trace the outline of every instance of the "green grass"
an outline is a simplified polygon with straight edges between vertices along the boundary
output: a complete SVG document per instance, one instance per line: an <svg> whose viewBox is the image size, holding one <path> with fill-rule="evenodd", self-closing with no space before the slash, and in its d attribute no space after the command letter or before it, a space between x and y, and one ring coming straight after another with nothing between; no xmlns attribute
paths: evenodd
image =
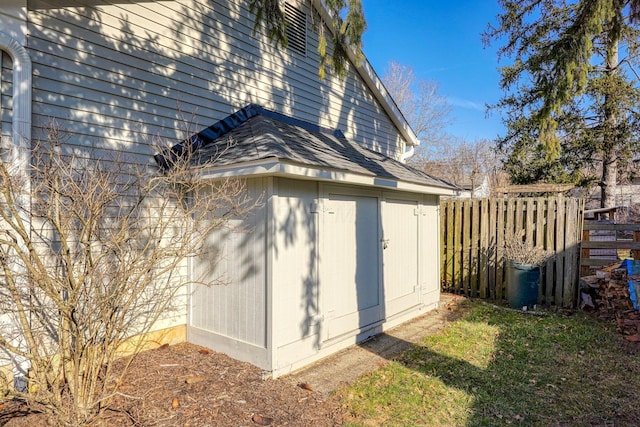
<svg viewBox="0 0 640 427"><path fill-rule="evenodd" d="M462 317L448 325L441 333L426 338L422 345L414 347L402 356L374 372L359 379L355 384L338 392L351 415L350 426L614 426L640 426L640 347L625 342L617 335L613 326L595 320L585 314L534 316L489 306L476 302L466 302Z"/></svg>

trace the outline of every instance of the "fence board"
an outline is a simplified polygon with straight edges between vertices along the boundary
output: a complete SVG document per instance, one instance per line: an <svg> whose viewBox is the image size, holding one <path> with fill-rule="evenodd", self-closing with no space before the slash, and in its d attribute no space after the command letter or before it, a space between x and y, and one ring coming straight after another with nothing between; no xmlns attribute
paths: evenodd
<svg viewBox="0 0 640 427"><path fill-rule="evenodd" d="M496 212L497 218L497 227L496 231L497 239L496 251L497 255L495 264L497 271L497 278L495 286L495 299L501 299L505 296L503 295L504 283L504 264L502 260L504 256L505 233L506 221L505 204L504 200L497 200L497 208Z"/></svg>
<svg viewBox="0 0 640 427"><path fill-rule="evenodd" d="M586 222L583 227L584 230L607 230L630 231L640 231L640 224L628 224L624 223L612 224L606 224L594 223Z"/></svg>
<svg viewBox="0 0 640 427"><path fill-rule="evenodd" d="M489 206L489 200L484 199L480 201L480 207L479 230L480 235L479 248L479 276L480 298L487 299L488 268L488 260L489 256L488 252L489 232L489 224L488 220Z"/></svg>
<svg viewBox="0 0 640 427"><path fill-rule="evenodd" d="M551 251L555 254L560 249L556 246L555 233L557 213L557 209L558 199L549 199L547 202L547 217L545 235L546 235L545 248ZM551 304L554 290L556 264L554 259L547 260L545 279L546 279L545 283L544 292L545 297L544 302L547 304Z"/></svg>
<svg viewBox="0 0 640 427"><path fill-rule="evenodd" d="M453 227L454 222L453 201L448 201L445 205L446 209L440 211L446 216L445 220L441 221L441 224L446 224L446 238L442 241L446 242L447 257L442 257L445 263L446 267L444 271L446 271L445 282L449 285L453 284L454 280L454 235L455 231Z"/></svg>
<svg viewBox="0 0 640 427"><path fill-rule="evenodd" d="M454 226L453 230L454 236L454 246L452 250L455 273L454 280L458 289L464 290L462 269L463 267L462 252L463 233L462 226L462 204L453 204L454 216Z"/></svg>
<svg viewBox="0 0 640 427"><path fill-rule="evenodd" d="M545 226L546 204L544 198L536 198L536 209L534 210L535 216L535 233L533 236L535 247L545 248ZM540 285L538 295L538 301L544 301L544 289ZM541 269L541 278L546 275L547 266L545 264Z"/></svg>
<svg viewBox="0 0 640 427"><path fill-rule="evenodd" d="M471 229L470 212L471 212L469 200L465 200L462 205L462 232L463 230L462 239L462 257L461 255L462 262L463 290L466 295L471 295L470 282L471 278L470 263L470 235Z"/></svg>
<svg viewBox="0 0 640 427"><path fill-rule="evenodd" d="M516 206L515 217L515 221L512 228L510 230L514 233L518 232L522 230L526 233L526 229L523 226L524 206L526 202L524 199L516 199L515 202Z"/></svg>
<svg viewBox="0 0 640 427"><path fill-rule="evenodd" d="M497 269L491 267L497 265L497 253L496 249L497 245L496 240L497 237L496 232L497 224L495 220L497 216L498 202L496 199L487 199L488 205L487 221L489 225L488 241L486 242L487 254L488 254L486 267L488 276L488 281L487 298L496 298L495 292L496 284Z"/></svg>
<svg viewBox="0 0 640 427"><path fill-rule="evenodd" d="M480 203L478 199L473 199L470 204L471 224L471 238L470 245L471 249L470 260L470 294L474 296L479 296L480 294L479 287L480 289L480 263L479 259L480 253L479 248L480 232L479 234L480 220Z"/></svg>
<svg viewBox="0 0 640 427"><path fill-rule="evenodd" d="M555 237L556 241L556 253L555 258L556 274L554 283L555 287L554 298L553 303L557 305L563 300L562 298L564 283L565 253L564 235L565 227L565 204L562 200L558 200L557 208L556 227L556 233Z"/></svg>
<svg viewBox="0 0 640 427"><path fill-rule="evenodd" d="M523 236L530 247L539 247L555 252L555 257L542 267L539 303L574 306L576 302L578 279L579 242L581 238L583 203L580 199L558 197L543 198L500 198L465 200L445 200L441 204L442 222L445 230L441 238L443 264L442 283L443 289L475 297L501 299L506 297L506 278L504 272L504 251L505 237L515 233Z"/></svg>
<svg viewBox="0 0 640 427"><path fill-rule="evenodd" d="M537 199L533 199L528 201L525 211L525 235L526 241L531 243L532 247L536 247L537 245L534 236L536 231L535 214L537 211Z"/></svg>
<svg viewBox="0 0 640 427"><path fill-rule="evenodd" d="M629 241L619 240L614 241L582 241L582 247L586 249L625 249L640 250L640 242Z"/></svg>

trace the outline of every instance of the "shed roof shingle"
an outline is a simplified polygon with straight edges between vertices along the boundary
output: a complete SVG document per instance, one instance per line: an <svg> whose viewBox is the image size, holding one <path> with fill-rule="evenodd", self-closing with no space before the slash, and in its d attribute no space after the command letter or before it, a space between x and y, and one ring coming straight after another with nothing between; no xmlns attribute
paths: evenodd
<svg viewBox="0 0 640 427"><path fill-rule="evenodd" d="M353 173L455 190L455 186L382 154L350 141L339 130L333 131L268 110L256 105L250 105L194 135L188 140L174 146L170 151L156 155L156 161L162 166L167 167L167 157L180 156L190 144L193 151L192 161L194 165L228 166L272 158L287 162L314 167L347 171Z"/></svg>

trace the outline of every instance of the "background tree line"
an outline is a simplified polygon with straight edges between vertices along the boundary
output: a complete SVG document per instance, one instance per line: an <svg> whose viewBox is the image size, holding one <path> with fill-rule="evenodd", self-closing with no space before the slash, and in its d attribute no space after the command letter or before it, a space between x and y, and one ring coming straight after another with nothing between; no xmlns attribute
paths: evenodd
<svg viewBox="0 0 640 427"><path fill-rule="evenodd" d="M500 68L503 97L488 108L502 114L506 132L494 141L461 141L441 131L451 120L446 98L438 94L438 86L435 82L417 81L411 68L391 63L383 79L385 84L423 143L411 162L427 172L446 178L456 184L469 184L477 174L483 174L504 184L506 173L511 184L550 183L572 183L585 189L600 186L600 206L615 207L616 187L637 177L640 122L638 107L640 99L638 59L640 0L590 0L572 1L550 0L500 0L501 12L482 36L485 44L498 43L498 60L508 64Z"/></svg>

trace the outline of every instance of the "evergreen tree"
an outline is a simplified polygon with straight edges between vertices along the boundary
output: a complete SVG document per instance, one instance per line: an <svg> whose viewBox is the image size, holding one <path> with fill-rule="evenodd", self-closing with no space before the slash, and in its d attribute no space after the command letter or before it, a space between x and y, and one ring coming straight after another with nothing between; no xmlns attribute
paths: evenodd
<svg viewBox="0 0 640 427"><path fill-rule="evenodd" d="M325 25L320 25L320 38L318 50L320 57L319 74L324 79L327 66L331 68L337 75L344 76L348 59L347 49L351 49L360 59L362 47L362 35L366 29L366 25L361 0L325 0L324 3L329 13L330 21L325 23L330 29L330 38L333 47L330 54L327 51L327 37L325 33ZM250 9L255 15L254 31L263 26L268 37L278 47L286 47L287 43L286 28L287 24L285 15L281 8L279 0L250 0Z"/></svg>
<svg viewBox="0 0 640 427"><path fill-rule="evenodd" d="M500 0L502 10L496 26L490 26L485 35L485 42L497 40L504 43L499 50L499 59L512 58L512 64L501 69L504 97L494 106L505 113L506 135L497 142L507 155L506 167L515 183L527 183L539 181L587 184L596 180L602 188L601 207L615 206L615 190L618 180L618 170L628 168L630 155L638 145L639 116L636 107L640 98L636 71L639 36L636 17L640 6L639 0L585 0L575 1L553 0Z"/></svg>

